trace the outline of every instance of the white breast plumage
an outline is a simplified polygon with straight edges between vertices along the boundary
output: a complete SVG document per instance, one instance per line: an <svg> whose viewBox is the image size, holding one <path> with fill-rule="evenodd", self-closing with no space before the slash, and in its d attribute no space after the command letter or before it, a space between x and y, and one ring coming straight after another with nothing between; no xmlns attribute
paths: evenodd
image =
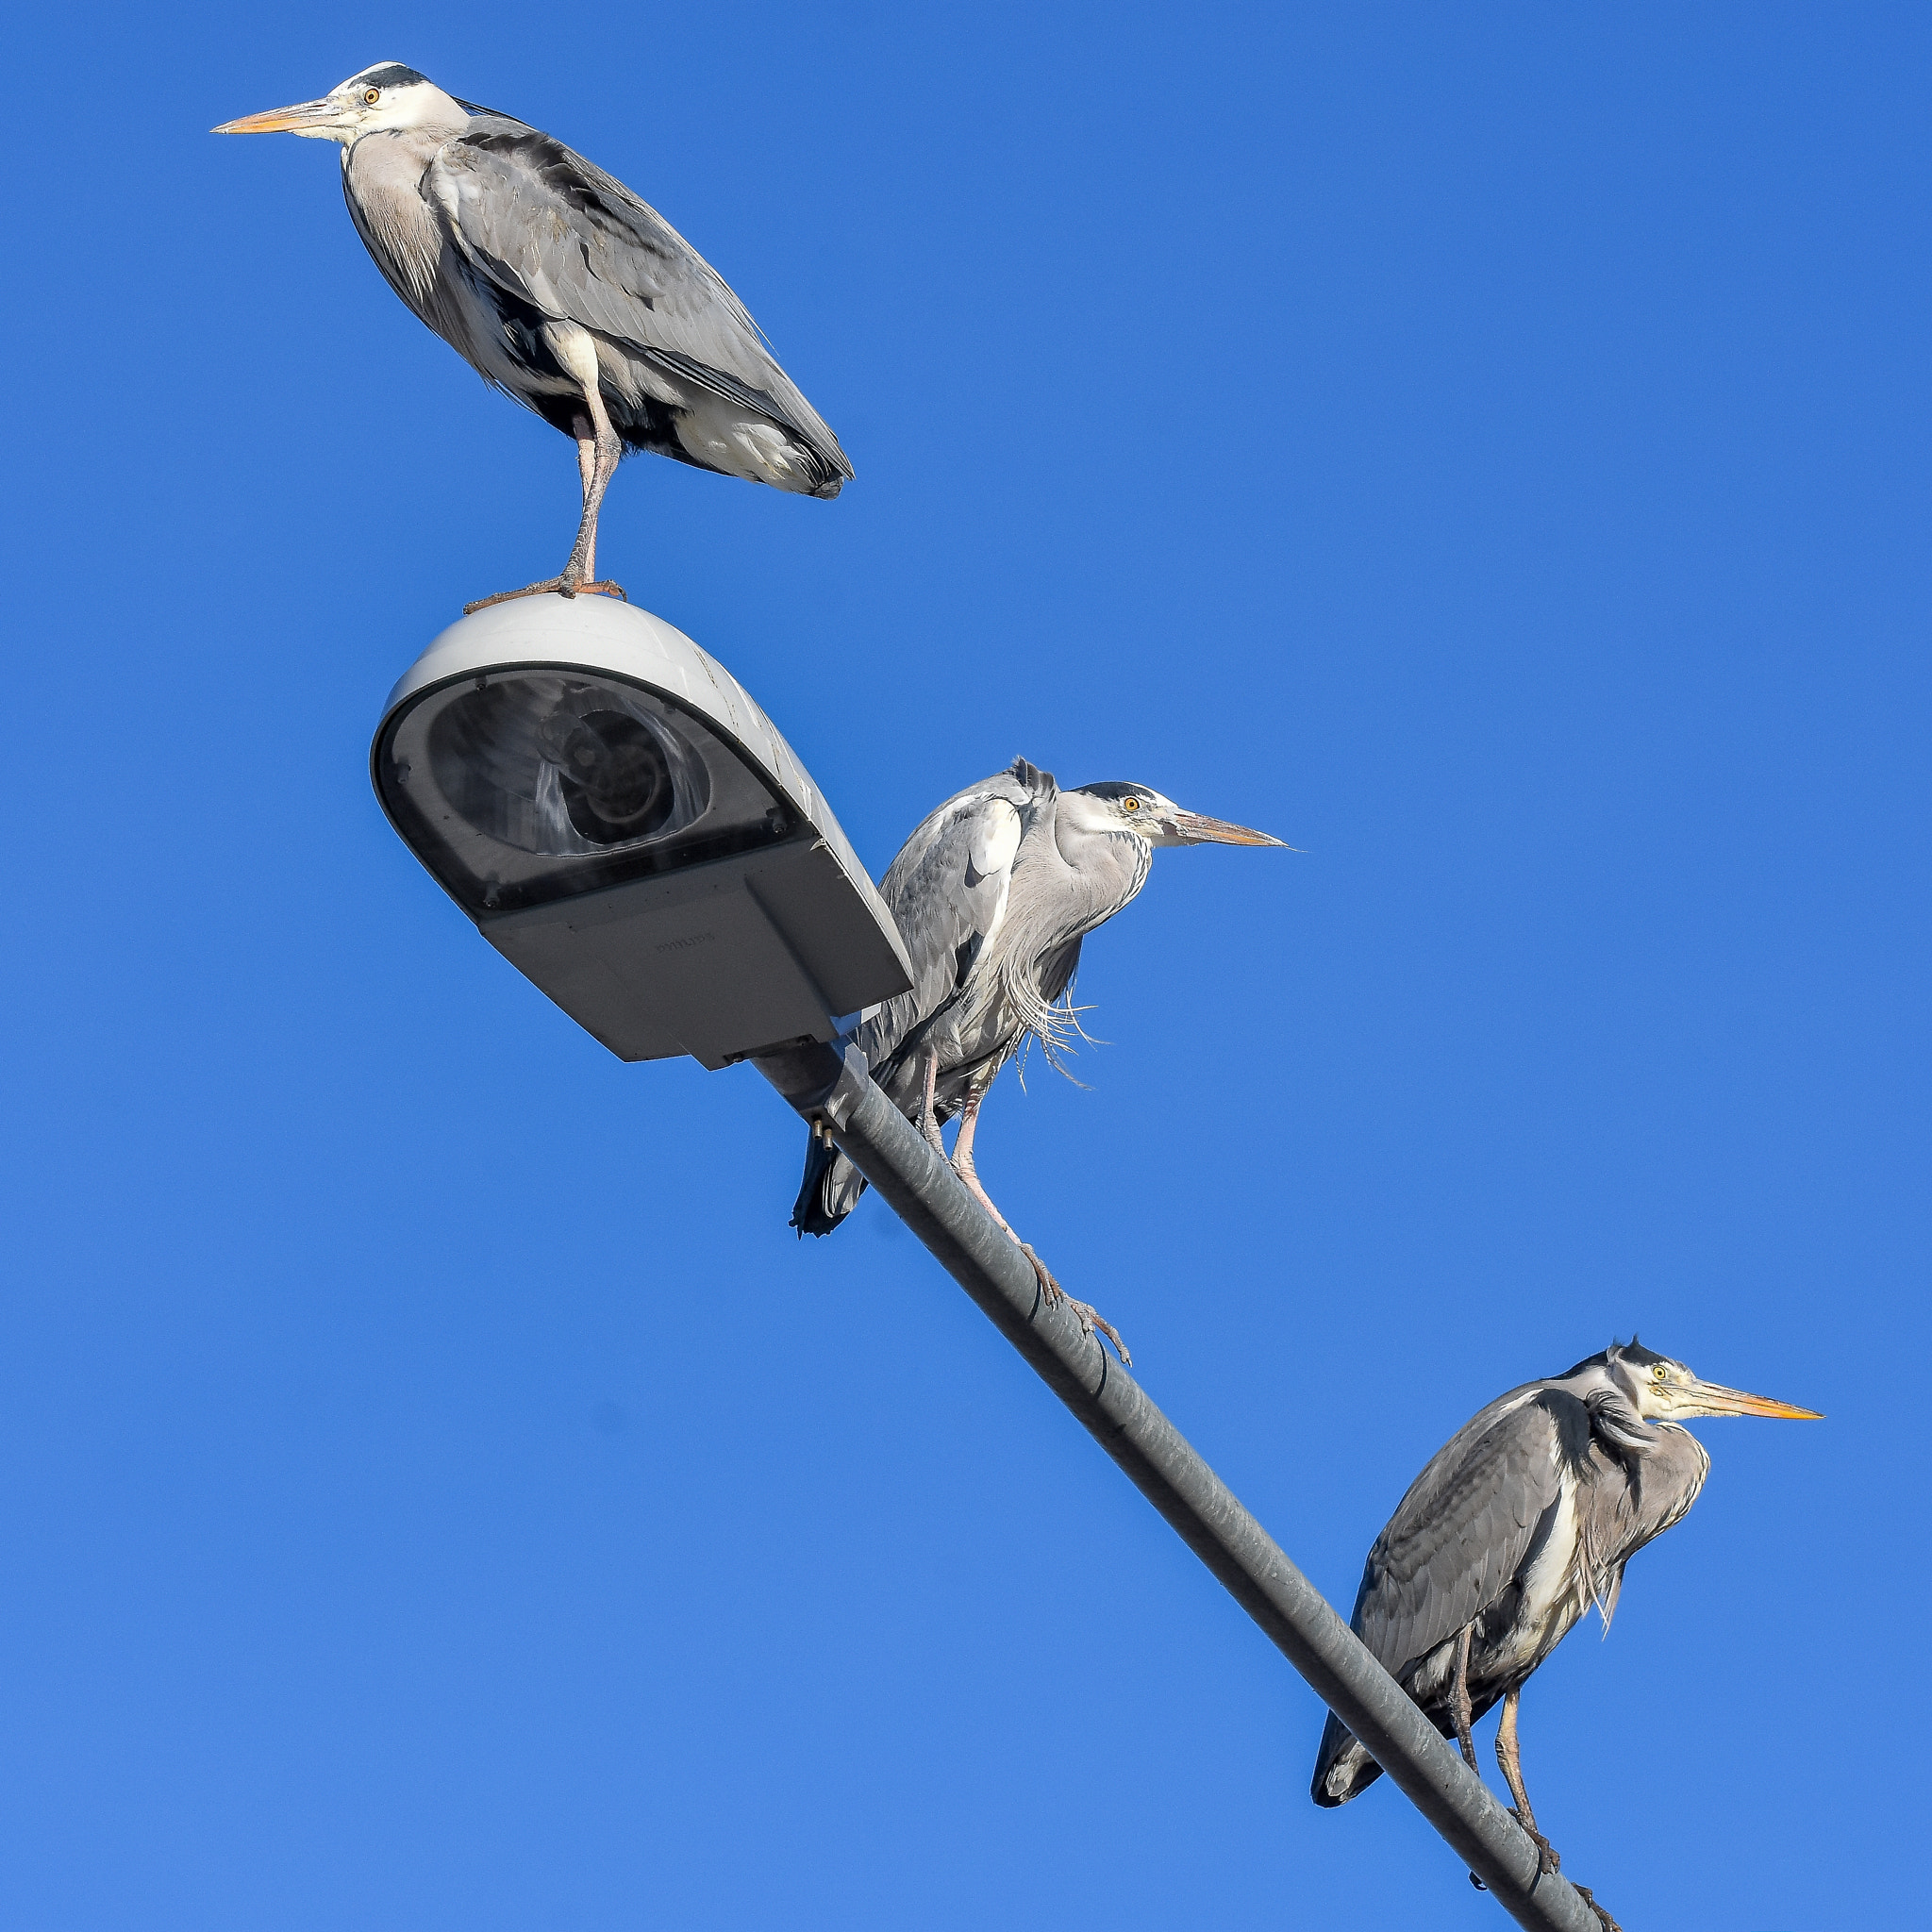
<svg viewBox="0 0 1932 1932"><path fill-rule="evenodd" d="M1565 1633L1583 1612L1590 1600L1588 1581L1576 1560L1581 1524L1577 1474L1567 1465L1559 1474L1560 1491L1547 1542L1521 1574L1522 1605L1513 1628L1511 1648L1526 1669Z"/></svg>

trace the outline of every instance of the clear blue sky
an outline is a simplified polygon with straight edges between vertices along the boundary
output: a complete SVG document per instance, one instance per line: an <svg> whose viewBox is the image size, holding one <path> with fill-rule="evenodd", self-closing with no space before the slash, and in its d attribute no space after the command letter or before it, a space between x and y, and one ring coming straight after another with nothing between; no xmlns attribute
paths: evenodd
<svg viewBox="0 0 1932 1932"><path fill-rule="evenodd" d="M8 699L28 813L8 854L7 1281L0 1306L0 1924L27 1932L846 1927L1497 1927L1505 1921L1387 1783L1338 1815L1308 1804L1316 1700L876 1200L821 1244L786 1230L802 1136L754 1073L618 1065L478 941L382 822L364 758L389 683L468 597L557 569L575 516L572 453L404 313L350 229L327 146L204 132L391 57L555 131L656 203L735 284L855 459L858 480L826 506L639 458L615 482L605 565L734 669L788 732L875 871L932 803L1023 753L1072 782L1129 776L1307 850L1163 854L1141 900L1088 948L1086 1091L1037 1071L989 1107L982 1168L1015 1221L1127 1333L1149 1390L1344 1608L1367 1545L1422 1461L1483 1401L1638 1329L1707 1375L1827 1410L1825 1424L1707 1424L1715 1473L1688 1523L1637 1560L1613 1634L1579 1629L1526 1695L1524 1758L1549 1833L1635 1932L1907 1924L1923 1912L1926 1429L1928 20L1920 7L365 7L322 9L36 8L9 52Z"/></svg>

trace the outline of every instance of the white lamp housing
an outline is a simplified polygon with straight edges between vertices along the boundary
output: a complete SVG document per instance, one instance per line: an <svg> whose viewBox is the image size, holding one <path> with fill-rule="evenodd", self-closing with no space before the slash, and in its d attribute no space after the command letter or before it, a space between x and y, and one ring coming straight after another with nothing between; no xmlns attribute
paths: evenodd
<svg viewBox="0 0 1932 1932"><path fill-rule="evenodd" d="M602 596L544 594L505 602L463 619L440 634L391 691L372 748L372 774L381 806L400 836L500 953L623 1060L691 1056L712 1069L778 1046L836 1037L836 1020L908 990L911 969L893 920L811 779L760 708L720 664L662 619Z"/></svg>

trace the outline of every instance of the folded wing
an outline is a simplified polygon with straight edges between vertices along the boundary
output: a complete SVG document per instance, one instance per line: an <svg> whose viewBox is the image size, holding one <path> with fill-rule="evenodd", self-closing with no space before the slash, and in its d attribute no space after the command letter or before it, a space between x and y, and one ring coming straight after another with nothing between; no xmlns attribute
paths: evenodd
<svg viewBox="0 0 1932 1932"><path fill-rule="evenodd" d="M850 478L852 468L837 440L773 358L758 326L726 283L666 221L620 182L549 136L507 116L484 114L471 121L467 133L446 143L431 165L424 187L443 211L458 247L476 272L547 317L577 323L733 404L757 410L794 432L838 475Z"/></svg>

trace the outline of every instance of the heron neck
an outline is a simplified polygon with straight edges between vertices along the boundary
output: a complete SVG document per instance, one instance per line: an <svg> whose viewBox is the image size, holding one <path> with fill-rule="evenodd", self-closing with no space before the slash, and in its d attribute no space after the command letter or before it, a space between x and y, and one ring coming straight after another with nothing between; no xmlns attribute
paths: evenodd
<svg viewBox="0 0 1932 1932"><path fill-rule="evenodd" d="M1152 846L1132 833L1107 829L1090 830L1072 824L1063 813L1056 820L1055 845L1070 873L1079 880L1089 903L1090 929L1124 908L1144 885L1152 861Z"/></svg>

